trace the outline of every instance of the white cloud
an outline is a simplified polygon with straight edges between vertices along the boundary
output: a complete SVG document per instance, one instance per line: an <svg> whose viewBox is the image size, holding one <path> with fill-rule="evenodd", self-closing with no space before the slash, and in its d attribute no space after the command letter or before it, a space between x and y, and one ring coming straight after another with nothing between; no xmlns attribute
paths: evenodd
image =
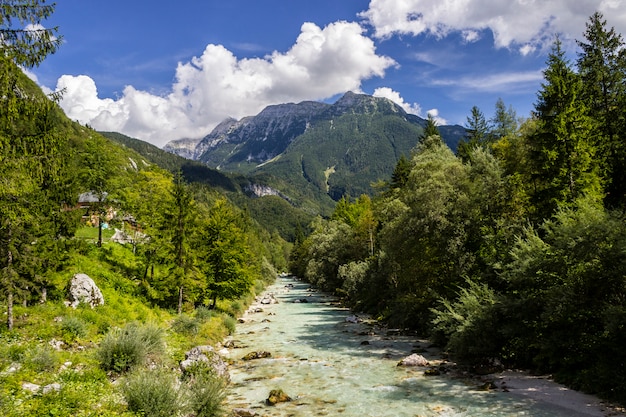
<svg viewBox="0 0 626 417"><path fill-rule="evenodd" d="M375 77L383 77L387 68L397 64L391 58L378 55L373 41L363 35L363 29L357 23L335 22L322 29L312 23L304 23L295 44L286 53L276 52L263 58L239 59L222 45L208 45L201 56L192 58L190 62L179 63L170 94L158 96L127 86L119 99L99 98L95 82L90 77L64 75L58 80L57 89L67 88L61 105L69 117L100 130L115 130L162 146L170 140L185 137L202 137L227 116L238 118L257 113L269 104L325 98L350 90L358 91L363 80Z"/></svg>
<svg viewBox="0 0 626 417"><path fill-rule="evenodd" d="M552 34L559 33L566 38L577 39L581 37L589 17L596 11L602 12L610 26L614 26L618 32L626 33L626 0L511 0L507 1L497 0L371 0L368 10L359 14L373 26L377 37L386 38L395 35L410 35L429 34L439 37L444 37L453 32L460 32L466 42L476 41L480 31L490 30L493 34L496 47L521 46L520 53L526 53L553 41Z"/></svg>
<svg viewBox="0 0 626 417"><path fill-rule="evenodd" d="M433 80L432 84L440 86L446 86L473 92L492 93L498 93L503 91L514 93L518 91L527 92L530 86L534 88L543 78L542 70L534 70L536 71L514 72L510 72L493 74L489 74L478 76L469 76L452 79L447 79Z"/></svg>
<svg viewBox="0 0 626 417"><path fill-rule="evenodd" d="M408 103L401 97L399 93L387 87L382 87L376 89L372 95L376 97L383 97L388 99L399 105L401 107L408 113L416 115L421 116L421 106L417 103Z"/></svg>
<svg viewBox="0 0 626 417"><path fill-rule="evenodd" d="M438 127L439 126L448 125L448 121L444 118L440 116L439 115L439 110L435 108L434 108L427 111L427 115L431 116L435 121Z"/></svg>

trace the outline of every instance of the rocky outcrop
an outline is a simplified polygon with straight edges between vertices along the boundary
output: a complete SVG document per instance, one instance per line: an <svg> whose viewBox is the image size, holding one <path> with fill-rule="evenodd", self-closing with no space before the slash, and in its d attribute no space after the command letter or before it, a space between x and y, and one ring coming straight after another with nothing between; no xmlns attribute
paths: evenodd
<svg viewBox="0 0 626 417"><path fill-rule="evenodd" d="M216 375L230 382L230 376L228 372L228 366L215 350L211 346L205 345L192 348L192 349L185 353L185 360L180 362L180 367L183 373L187 373L195 366L201 364L210 367Z"/></svg>
<svg viewBox="0 0 626 417"><path fill-rule="evenodd" d="M92 279L87 274L79 273L73 276L69 284L68 294L69 300L65 303L69 306L76 308L80 303L84 303L93 308L100 305L104 305L104 297L101 291Z"/></svg>

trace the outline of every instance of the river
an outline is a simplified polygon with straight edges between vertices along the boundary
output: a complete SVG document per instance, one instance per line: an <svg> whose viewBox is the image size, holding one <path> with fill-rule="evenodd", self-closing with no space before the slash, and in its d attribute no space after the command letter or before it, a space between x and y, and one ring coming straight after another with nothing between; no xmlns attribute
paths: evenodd
<svg viewBox="0 0 626 417"><path fill-rule="evenodd" d="M413 352L417 352L436 365L441 361L439 353L427 340L382 332L366 322L351 323L352 313L339 305L333 297L316 291L307 284L289 277L280 277L265 293L273 295L279 303L270 305L254 305L244 318L233 337L235 348L229 349L231 384L228 390L228 408L244 408L253 411L258 416L341 416L350 417L377 416L401 417L454 416L498 416L571 417L601 415L536 401L530 397L507 391L501 380L496 380L496 389L484 390L476 379L463 380L444 374L437 376L424 376L424 368L397 367L399 361ZM272 389L282 389L293 400L270 407L264 403ZM244 355L258 351L271 352L271 357L246 361L242 360Z"/></svg>

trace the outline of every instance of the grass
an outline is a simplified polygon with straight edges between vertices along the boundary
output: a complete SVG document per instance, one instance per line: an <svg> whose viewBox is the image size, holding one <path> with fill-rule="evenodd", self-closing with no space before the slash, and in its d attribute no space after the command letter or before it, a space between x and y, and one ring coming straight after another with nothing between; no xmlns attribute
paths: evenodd
<svg viewBox="0 0 626 417"><path fill-rule="evenodd" d="M86 242L77 255L73 255L72 267L63 272L50 275L48 280L54 288L50 288L47 302L24 307L18 299L14 306L15 329L9 332L5 325L0 325L0 414L4 417L19 417L32 415L53 416L137 416L130 408L121 384L113 384L114 380L153 367L170 370L177 369L186 351L197 345L215 344L234 331L236 322L233 316L241 312L254 297L249 296L235 302L219 301L216 311L201 307L180 316L171 311L153 306L142 297L132 274L139 267L130 247L106 242L101 249ZM93 278L104 294L105 304L94 308L81 304L76 310L64 305L65 288L72 275L80 272L85 273ZM195 408L197 415L218 415L219 402L208 401L204 394L220 396L224 387L215 381L199 380L198 384L185 387L186 403ZM24 382L37 384L42 387L55 383L60 384L61 390L34 394L21 388ZM6 311L6 305L0 304L0 309ZM174 371L170 377L178 377Z"/></svg>

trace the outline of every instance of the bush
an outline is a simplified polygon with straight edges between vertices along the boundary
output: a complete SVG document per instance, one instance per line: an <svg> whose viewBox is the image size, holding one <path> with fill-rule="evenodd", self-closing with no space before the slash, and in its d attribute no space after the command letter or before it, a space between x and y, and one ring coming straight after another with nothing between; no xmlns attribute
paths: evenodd
<svg viewBox="0 0 626 417"><path fill-rule="evenodd" d="M129 375L127 380L122 389L123 395L128 405L128 409L133 412L143 415L153 417L172 417L180 414L183 407L180 392L176 387L176 380L172 375L160 370L153 371L141 370Z"/></svg>
<svg viewBox="0 0 626 417"><path fill-rule="evenodd" d="M56 367L58 355L50 347L46 346L38 346L30 351L28 357L28 361L31 368L37 372L48 372L52 370Z"/></svg>
<svg viewBox="0 0 626 417"><path fill-rule="evenodd" d="M222 317L223 323L226 328L228 331L228 333L232 335L236 330L236 328L237 320L233 317L223 313Z"/></svg>
<svg viewBox="0 0 626 417"><path fill-rule="evenodd" d="M205 322L209 320L213 315L213 311L210 309L204 306L199 306L195 311L195 318L200 322Z"/></svg>
<svg viewBox="0 0 626 417"><path fill-rule="evenodd" d="M186 335L196 335L198 332L200 324L198 319L185 314L179 314L174 320L172 324L172 328L175 332Z"/></svg>
<svg viewBox="0 0 626 417"><path fill-rule="evenodd" d="M84 337L87 333L87 324L81 319L77 317L66 317L62 320L61 324L61 328L67 341L74 341L77 339Z"/></svg>
<svg viewBox="0 0 626 417"><path fill-rule="evenodd" d="M149 355L161 353L163 349L163 338L162 331L157 327L152 325L140 326L134 322L122 328L109 331L103 340L97 352L98 359L102 368L107 371L124 372L137 365L143 364Z"/></svg>
<svg viewBox="0 0 626 417"><path fill-rule="evenodd" d="M451 303L447 300L441 300L441 308L430 310L434 313L433 326L433 337L436 342L443 344L453 353L462 359L469 359L474 360L494 357L498 357L501 352L502 340L495 330L499 327L496 325L498 300L496 295L486 284L478 284L468 279L468 288L460 289L457 300Z"/></svg>
<svg viewBox="0 0 626 417"><path fill-rule="evenodd" d="M222 379L213 375L209 372L204 372L194 375L189 383L187 392L190 411L197 417L216 417L224 414L224 409L223 405L225 397L225 385Z"/></svg>

